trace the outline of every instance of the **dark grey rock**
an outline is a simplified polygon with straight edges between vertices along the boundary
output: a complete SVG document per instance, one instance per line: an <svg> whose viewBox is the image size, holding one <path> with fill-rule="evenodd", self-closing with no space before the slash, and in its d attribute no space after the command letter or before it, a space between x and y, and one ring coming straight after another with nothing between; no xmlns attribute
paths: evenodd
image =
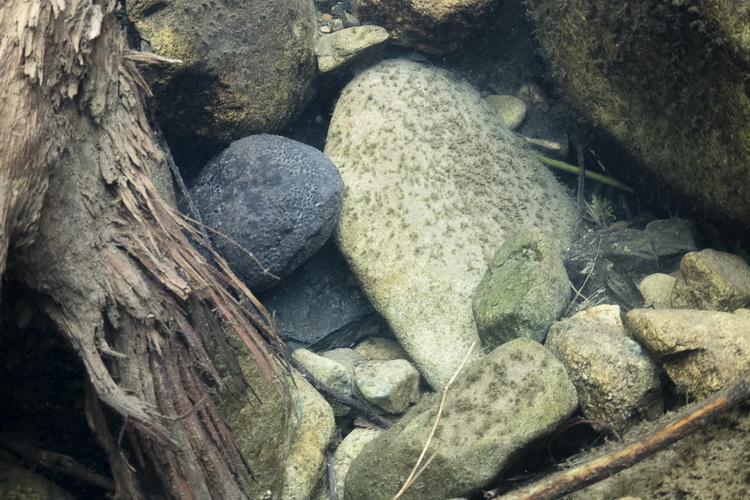
<svg viewBox="0 0 750 500"><path fill-rule="evenodd" d="M283 137L263 134L244 138L233 143L204 168L190 191L192 197L206 224L217 231L212 237L215 248L254 292L260 292L275 285L316 252L330 236L337 222L342 202L342 182L338 169L323 153L309 146ZM219 234L232 238L235 244Z"/></svg>
<svg viewBox="0 0 750 500"><path fill-rule="evenodd" d="M697 229L692 221L676 217L656 220L646 225L644 230L650 237L654 251L657 256L661 273L670 274L678 269L682 258L685 254L698 250L697 239Z"/></svg>
<svg viewBox="0 0 750 500"><path fill-rule="evenodd" d="M670 273L675 271L682 256L686 253L698 249L691 222L683 219L672 218L650 222L644 230L631 228L613 227L587 234L575 241L570 247L564 259L569 278L574 287L593 305L599 303L619 304L626 310L643 306L643 299L636 285L646 276L655 273Z"/></svg>
<svg viewBox="0 0 750 500"><path fill-rule="evenodd" d="M389 331L386 323L371 305L333 241L328 241L323 248L274 289L259 297L270 313L275 315L278 334L292 346L319 349L351 346L360 338L381 335Z"/></svg>

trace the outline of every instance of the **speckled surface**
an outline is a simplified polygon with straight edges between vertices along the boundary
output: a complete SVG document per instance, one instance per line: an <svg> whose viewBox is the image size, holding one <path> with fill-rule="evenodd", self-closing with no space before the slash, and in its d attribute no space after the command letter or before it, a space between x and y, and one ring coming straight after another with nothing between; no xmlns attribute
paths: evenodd
<svg viewBox="0 0 750 500"><path fill-rule="evenodd" d="M490 259L508 234L524 226L535 226L550 235L562 249L568 244L574 218L574 205L566 192L492 110L483 103L477 90L445 71L404 60L388 60L365 71L346 87L337 105L331 123L325 151L340 169L344 184L344 204L336 235L338 244L374 306L382 313L429 383L438 388L448 380L473 341L478 340L469 298L482 276Z"/></svg>

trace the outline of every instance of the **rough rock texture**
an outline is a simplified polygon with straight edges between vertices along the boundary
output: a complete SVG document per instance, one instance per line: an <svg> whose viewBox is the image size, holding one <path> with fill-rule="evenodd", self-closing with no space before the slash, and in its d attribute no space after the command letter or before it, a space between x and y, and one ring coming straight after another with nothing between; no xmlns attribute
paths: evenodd
<svg viewBox="0 0 750 500"><path fill-rule="evenodd" d="M578 404L575 389L561 363L541 345L528 339L517 339L501 346L460 374L448 392L439 426L427 454L435 453L435 458L401 498L407 500L442 499L464 495L483 486L508 465L512 455L525 445L550 433L575 410ZM346 479L347 498L351 500L371 500L390 499L398 490L414 465L428 437L438 410L441 394L435 393L425 397L392 427L370 442L352 464Z"/></svg>
<svg viewBox="0 0 750 500"><path fill-rule="evenodd" d="M565 366L577 390L582 412L587 418L605 422L620 432L644 419L654 420L663 414L663 399L659 377L660 369L644 349L627 334L619 317L619 307L616 315L607 320L588 314L581 313L554 324L551 328L545 345Z"/></svg>
<svg viewBox="0 0 750 500"><path fill-rule="evenodd" d="M293 352L293 357L314 376L330 388L346 396L350 397L354 394L355 380L352 371L345 365L333 359L321 356L305 349L298 349ZM350 408L336 402L331 401L335 416L341 416L349 413Z"/></svg>
<svg viewBox="0 0 750 500"><path fill-rule="evenodd" d="M474 292L472 299L472 308L479 335L485 348L491 350L503 343L522 336L542 343L550 326L558 319L569 300L571 286L559 251L546 235L536 228L526 228L510 236L493 257L484 276Z"/></svg>
<svg viewBox="0 0 750 500"><path fill-rule="evenodd" d="M670 275L659 273L654 273L642 279L638 286L644 298L644 305L647 307L652 307L656 309L667 308L672 307L671 297L676 278Z"/></svg>
<svg viewBox="0 0 750 500"><path fill-rule="evenodd" d="M527 109L527 104L523 99L509 95L490 95L484 98L488 105L492 107L501 117L504 123L512 130L516 129L525 120Z"/></svg>
<svg viewBox="0 0 750 500"><path fill-rule="evenodd" d="M750 5L732 0L720 0L712 2L647 0L627 3L604 0L527 0L542 49L561 88L572 104L595 125L602 128L642 164L650 175L683 197L684 205L702 209L717 218L727 218L745 228L750 221L750 98L745 87L750 64L750 29L747 21Z"/></svg>
<svg viewBox="0 0 750 500"><path fill-rule="evenodd" d="M354 64L363 62L378 55L382 51L389 36L383 27L368 25L353 27L337 31L329 35L320 37L315 46L315 52L319 70L324 73L345 67Z"/></svg>
<svg viewBox="0 0 750 500"><path fill-rule="evenodd" d="M345 366L353 376L355 367L367 361L366 358L351 348L338 348L318 353L324 357L333 360Z"/></svg>
<svg viewBox="0 0 750 500"><path fill-rule="evenodd" d="M259 292L279 283L279 279L287 275L322 247L333 231L341 209L342 197L342 183L340 174L333 163L315 148L284 137L263 134L244 138L233 143L205 167L191 188L190 193L202 216L205 224L219 233L211 233L214 247L254 292Z"/></svg>
<svg viewBox="0 0 750 500"><path fill-rule="evenodd" d="M365 399L375 405L390 413L397 414L405 412L409 406L417 401L419 396L419 386L420 376L418 371L407 360L394 360L390 361L368 361L354 368L357 386Z"/></svg>
<svg viewBox="0 0 750 500"><path fill-rule="evenodd" d="M692 220L678 217L669 217L671 218L653 220L647 224L643 230L650 240L659 263L659 267L662 272L669 273L677 269L681 260L685 254L699 249L700 238L698 229Z"/></svg>
<svg viewBox="0 0 750 500"><path fill-rule="evenodd" d="M614 227L589 233L572 243L564 258L565 265L572 283L581 294L595 304L603 303L619 304L628 309L643 306L643 298L636 285L646 276L657 272L670 273L677 270L680 260L684 254L697 249L691 222L677 217L650 222L644 229Z"/></svg>
<svg viewBox="0 0 750 500"><path fill-rule="evenodd" d="M654 356L674 382L678 390L692 398L702 398L719 390L728 382L733 381L750 368L750 319L745 315L723 312L674 309L664 309L652 310L640 309L630 311L627 316L627 326L639 340Z"/></svg>
<svg viewBox="0 0 750 500"><path fill-rule="evenodd" d="M321 356L339 363L347 369L349 373L349 377L352 382L352 396L360 400L364 400L357 386L355 372L356 367L367 361L363 356L352 349L348 348L339 348L327 351L319 352ZM344 412L339 403L331 403L337 416L349 413L348 406Z"/></svg>
<svg viewBox="0 0 750 500"><path fill-rule="evenodd" d="M371 305L332 239L328 240L320 250L273 289L258 297L261 302L271 314L275 315L277 333L293 347L310 347L315 349L349 346L360 339L389 333L388 327L384 320Z"/></svg>
<svg viewBox="0 0 750 500"><path fill-rule="evenodd" d="M331 407L315 389L301 376L295 373L297 416L297 426L293 435L291 451L285 472L285 483L283 493L281 497L285 500L307 500L313 492L317 482L322 476L325 471L325 454L335 430L335 421Z"/></svg>
<svg viewBox="0 0 750 500"><path fill-rule="evenodd" d="M379 337L371 337L361 342L353 349L368 360L385 360L404 359L409 360L408 354L398 342L387 338Z"/></svg>
<svg viewBox="0 0 750 500"><path fill-rule="evenodd" d="M482 276L490 259L507 235L524 226L535 226L552 235L561 249L568 243L575 214L569 197L551 175L483 102L476 90L445 71L404 60L388 60L364 72L347 86L337 104L330 127L325 150L340 169L345 186L344 206L335 238L375 308L383 314L396 336L430 384L438 388L448 380L477 336L469 298Z"/></svg>
<svg viewBox="0 0 750 500"><path fill-rule="evenodd" d="M279 397L279 387L265 376L243 342L238 336L229 334L226 338L229 347L238 358L239 368L257 396L257 399L243 387L230 387L220 394L219 409L225 422L231 430L239 449L251 468L256 481L253 490L246 492L251 497L258 497L268 491L277 496L283 491L286 482L296 479L285 479L285 474L280 472L287 470L293 448L292 443L295 426L299 425L299 414L284 404L284 398ZM292 400L296 408L300 407L299 394L292 392ZM223 359L218 356L212 356L216 359ZM291 386L292 380L286 382ZM214 348L219 349L218 344Z"/></svg>
<svg viewBox="0 0 750 500"><path fill-rule="evenodd" d="M339 500L346 500L345 489L345 481L346 475L352 462L359 454L366 444L379 435L383 431L360 428L354 428L342 441L338 446L333 456L333 465L336 475L336 483ZM312 500L331 500L332 497L326 483L325 487L319 488L316 496Z"/></svg>
<svg viewBox="0 0 750 500"><path fill-rule="evenodd" d="M452 52L460 48L469 37L481 24L482 18L495 0L408 0L404 1L394 0L351 0L353 13L364 22L386 27L395 43L427 52L436 53Z"/></svg>
<svg viewBox="0 0 750 500"><path fill-rule="evenodd" d="M750 266L739 256L709 249L698 252L693 252L685 255L681 262L677 279L672 290L671 302L673 307L678 308L707 309L731 312L738 308L750 306Z"/></svg>
<svg viewBox="0 0 750 500"><path fill-rule="evenodd" d="M229 0L220 4L198 0L135 0L127 4L128 16L157 55L183 60L181 64L160 65L153 73L151 85L156 98L156 110L179 164L192 153L215 141L226 143L251 134L275 131L286 125L291 118L311 96L315 71L313 48L316 31L314 2L307 0L274 1L256 0L245 1Z"/></svg>
<svg viewBox="0 0 750 500"><path fill-rule="evenodd" d="M659 499L724 499L741 500L747 498L748 487L747 474L750 461L750 416L745 408L739 408L702 427L695 433L651 457L626 469L599 483L565 497L570 500L591 500L637 498L644 500ZM657 422L649 423L625 436L626 445L632 443L638 436L668 424L674 415L668 414Z"/></svg>

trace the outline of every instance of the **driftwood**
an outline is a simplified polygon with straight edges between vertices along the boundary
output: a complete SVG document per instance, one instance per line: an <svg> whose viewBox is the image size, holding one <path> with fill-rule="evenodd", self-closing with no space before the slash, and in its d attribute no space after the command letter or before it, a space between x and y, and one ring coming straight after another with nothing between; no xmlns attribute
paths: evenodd
<svg viewBox="0 0 750 500"><path fill-rule="evenodd" d="M552 474L532 484L510 492L504 495L500 494L499 489L485 492L484 499L519 500L545 500L554 499L578 490L607 478L651 456L699 429L712 419L746 400L750 397L750 372L746 372L737 382L726 387L718 393L704 402L697 408L681 413L668 425L628 446L576 467Z"/></svg>
<svg viewBox="0 0 750 500"><path fill-rule="evenodd" d="M224 332L205 328L196 321L194 303L222 321L243 340L264 376L276 383L279 399L289 401L288 380L268 344L279 343L259 304L219 258L217 271L190 245L189 232L198 240L201 236L159 197L149 175L149 165L166 161L147 120L142 102L149 92L133 61L142 57L126 49L115 0L8 0L0 3L0 267L0 287L11 280L34 295L35 314L45 315L76 352L86 371L90 388L85 409L90 428L108 454L118 498L136 499L145 497L242 499L254 488L253 475L211 397L226 385L225 378L211 358L206 346L222 341ZM113 411L105 415L103 405Z"/></svg>

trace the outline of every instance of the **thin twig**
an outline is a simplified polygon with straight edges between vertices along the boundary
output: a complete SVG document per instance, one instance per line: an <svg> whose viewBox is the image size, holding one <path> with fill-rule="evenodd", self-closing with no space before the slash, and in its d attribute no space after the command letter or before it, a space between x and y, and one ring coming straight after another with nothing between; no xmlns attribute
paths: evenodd
<svg viewBox="0 0 750 500"><path fill-rule="evenodd" d="M326 452L326 461L328 476L329 496L329 500L339 500L337 477L336 469L335 469L333 453L330 448Z"/></svg>
<svg viewBox="0 0 750 500"><path fill-rule="evenodd" d="M329 396L337 402L349 407L360 413L366 418L385 430L393 426L393 422L381 416L372 408L368 405L355 399L344 395L332 389L316 377L293 357L281 352L287 363L298 371L319 391Z"/></svg>
<svg viewBox="0 0 750 500"><path fill-rule="evenodd" d="M626 447L571 469L552 474L537 482L499 497L499 489L489 491L484 494L484 499L519 500L550 500L578 490L607 478L651 456L692 433L720 414L732 408L750 397L750 370L736 382L705 401L696 410L690 411L685 410L671 423L642 439Z"/></svg>
<svg viewBox="0 0 750 500"><path fill-rule="evenodd" d="M634 189L610 177L590 171L586 171L585 176L589 179L611 186L631 194L635 192ZM577 174L579 170L576 166L541 155L537 155L537 158L543 163L549 166L568 172Z"/></svg>
<svg viewBox="0 0 750 500"><path fill-rule="evenodd" d="M438 427L444 407L445 402L448 390L454 382L468 360L475 346L476 342L475 340L469 348L463 360L449 381L443 388L441 400L438 409L433 426L429 435L414 467L401 488L391 500L398 500L403 494L426 468L436 455L436 451L420 469L420 466L424 458Z"/></svg>

